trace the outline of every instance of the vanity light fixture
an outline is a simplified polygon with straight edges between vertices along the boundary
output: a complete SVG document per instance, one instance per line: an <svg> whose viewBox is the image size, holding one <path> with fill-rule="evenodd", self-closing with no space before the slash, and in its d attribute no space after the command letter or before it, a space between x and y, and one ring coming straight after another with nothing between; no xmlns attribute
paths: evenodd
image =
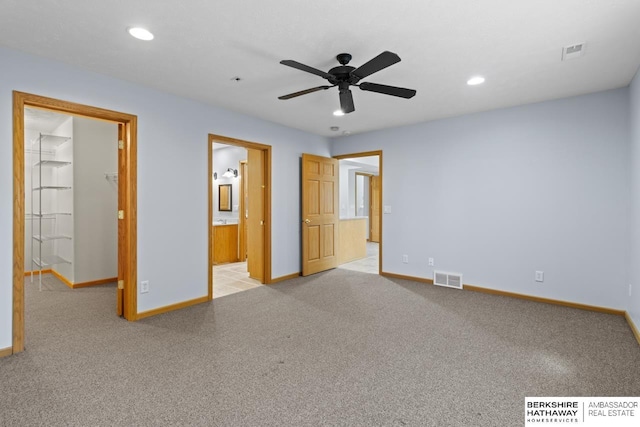
<svg viewBox="0 0 640 427"><path fill-rule="evenodd" d="M237 169L236 169L229 168L221 175L226 178L236 177L238 176L238 172Z"/></svg>

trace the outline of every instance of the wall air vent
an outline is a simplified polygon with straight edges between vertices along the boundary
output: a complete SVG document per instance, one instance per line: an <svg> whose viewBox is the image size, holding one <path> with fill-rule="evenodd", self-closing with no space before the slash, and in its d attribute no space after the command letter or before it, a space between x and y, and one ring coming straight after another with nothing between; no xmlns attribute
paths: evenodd
<svg viewBox="0 0 640 427"><path fill-rule="evenodd" d="M434 279L433 280L435 285L453 288L458 289L463 289L462 275L455 273L449 273L438 271L433 271Z"/></svg>
<svg viewBox="0 0 640 427"><path fill-rule="evenodd" d="M580 43L575 45L567 46L563 47L562 52L562 61L577 58L583 56L585 48L586 43Z"/></svg>

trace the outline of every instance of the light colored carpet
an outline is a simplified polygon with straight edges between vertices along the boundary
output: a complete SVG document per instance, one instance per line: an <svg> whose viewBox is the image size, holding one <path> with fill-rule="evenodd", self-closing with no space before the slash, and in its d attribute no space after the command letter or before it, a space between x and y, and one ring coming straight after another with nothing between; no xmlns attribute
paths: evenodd
<svg viewBox="0 0 640 427"><path fill-rule="evenodd" d="M305 278L300 278L219 298L209 303L131 323L115 317L115 287L107 286L73 290L48 281L41 293L36 286L27 285L27 351L0 360L0 424L4 426L45 425L110 426L208 425L217 426L516 426L524 424L524 396L640 396L640 349L623 317L469 292L338 269Z"/></svg>

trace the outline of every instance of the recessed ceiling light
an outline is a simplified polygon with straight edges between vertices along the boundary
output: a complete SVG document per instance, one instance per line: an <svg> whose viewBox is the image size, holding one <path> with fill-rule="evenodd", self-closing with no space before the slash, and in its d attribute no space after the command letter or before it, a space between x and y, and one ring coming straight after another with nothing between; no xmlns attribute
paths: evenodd
<svg viewBox="0 0 640 427"><path fill-rule="evenodd" d="M467 81L468 86L469 85L478 85L484 83L485 79L484 77L480 76L476 76L471 78Z"/></svg>
<svg viewBox="0 0 640 427"><path fill-rule="evenodd" d="M128 28L128 33L132 36L138 39L147 41L152 40L154 39L154 35L149 31L143 28L139 27L130 27L132 28Z"/></svg>
<svg viewBox="0 0 640 427"><path fill-rule="evenodd" d="M343 116L345 115L343 111L340 109L333 112L334 117L335 116Z"/></svg>

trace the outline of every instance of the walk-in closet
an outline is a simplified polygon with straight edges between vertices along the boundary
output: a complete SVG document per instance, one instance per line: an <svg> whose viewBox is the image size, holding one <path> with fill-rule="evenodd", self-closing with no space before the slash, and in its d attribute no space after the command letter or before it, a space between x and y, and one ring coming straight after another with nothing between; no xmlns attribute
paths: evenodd
<svg viewBox="0 0 640 427"><path fill-rule="evenodd" d="M42 290L42 277L48 273L72 288L117 281L117 214L118 192L117 124L36 109L26 108L25 113L25 262L26 282L35 284Z"/></svg>

